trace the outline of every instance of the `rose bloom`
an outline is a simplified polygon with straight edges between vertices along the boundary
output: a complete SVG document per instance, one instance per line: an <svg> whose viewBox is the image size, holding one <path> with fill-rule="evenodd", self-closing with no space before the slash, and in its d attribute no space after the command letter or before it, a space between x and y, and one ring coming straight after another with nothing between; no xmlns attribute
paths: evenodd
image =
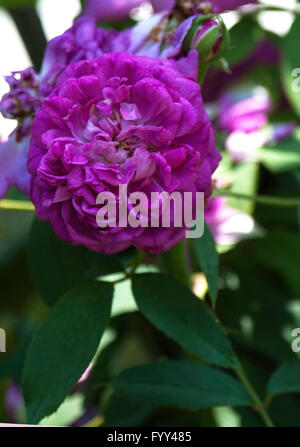
<svg viewBox="0 0 300 447"><path fill-rule="evenodd" d="M5 78L11 90L5 94L0 102L0 112L7 118L17 120L18 124L8 141L0 144L0 198L4 197L10 187L14 186L27 195L29 191L30 176L26 168L32 121L39 109L41 104L52 92L60 75L68 66L81 60L91 60L100 57L104 54L124 51L141 55L148 55L159 58L171 58L176 61L177 67L183 74L196 79L198 71L198 56L196 50L191 50L187 57L181 54L181 45L187 31L186 27L179 27L174 39L174 47L171 43L162 57L159 50L161 43L150 40L151 31L164 19L164 15L158 14L128 30L122 32L97 28L95 19L91 17L83 17L76 20L73 26L64 33L51 40L47 46L40 74L36 73L33 68L28 68L20 72L16 72Z"/></svg>
<svg viewBox="0 0 300 447"><path fill-rule="evenodd" d="M96 217L100 207L95 202L100 192L112 192L118 198L119 184L127 184L128 193L139 191L145 193L150 202L151 192L201 192L207 197L211 194L212 186L211 178L221 158L215 147L212 125L204 109L199 84L179 72L175 62L137 56L127 53L115 53L102 56L93 60L85 60L69 66L59 78L54 91L43 103L33 123L31 141L28 158L28 168L31 175L31 188L30 195L40 219L49 221L58 236L74 245L83 245L96 252L117 253L132 245L152 253L165 252L185 236L185 228L176 228L172 219L170 228L148 228L117 227L101 229L97 226Z"/></svg>

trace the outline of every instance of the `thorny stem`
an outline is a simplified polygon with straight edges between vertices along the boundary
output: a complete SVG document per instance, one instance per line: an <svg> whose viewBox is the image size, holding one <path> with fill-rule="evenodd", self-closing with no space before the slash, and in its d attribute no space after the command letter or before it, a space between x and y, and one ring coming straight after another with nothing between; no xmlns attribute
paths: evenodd
<svg viewBox="0 0 300 447"><path fill-rule="evenodd" d="M248 392L251 397L253 400L254 404L253 409L257 412L258 412L261 417L261 418L267 427L274 427L274 425L265 407L265 406L259 397L252 385L249 381L242 367L236 370L236 374L242 384Z"/></svg>

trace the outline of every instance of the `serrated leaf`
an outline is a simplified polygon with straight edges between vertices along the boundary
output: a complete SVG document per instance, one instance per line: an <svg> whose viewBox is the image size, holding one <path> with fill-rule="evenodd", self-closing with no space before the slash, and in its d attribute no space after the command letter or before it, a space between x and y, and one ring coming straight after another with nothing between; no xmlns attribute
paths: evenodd
<svg viewBox="0 0 300 447"><path fill-rule="evenodd" d="M133 292L138 306L141 311L150 321L167 335L186 349L206 362L229 368L237 368L239 365L233 350L229 341L206 305L200 300L188 289L176 281L166 276L159 274L142 274L134 277L132 282Z"/></svg>
<svg viewBox="0 0 300 447"><path fill-rule="evenodd" d="M86 282L70 291L59 300L51 310L34 337L29 349L25 363L23 377L23 391L27 409L28 423L36 424L43 418L52 414L60 405L89 365L96 351L103 333L109 321L111 309L113 291L113 287L110 283L92 282Z"/></svg>
<svg viewBox="0 0 300 447"><path fill-rule="evenodd" d="M194 410L219 406L246 406L251 404L251 398L238 381L231 377L230 375L219 370L208 366L190 362L171 361L169 362L161 362L135 367L122 372L111 384L114 389L123 396L133 399L141 400L146 403L162 406L175 407Z"/></svg>

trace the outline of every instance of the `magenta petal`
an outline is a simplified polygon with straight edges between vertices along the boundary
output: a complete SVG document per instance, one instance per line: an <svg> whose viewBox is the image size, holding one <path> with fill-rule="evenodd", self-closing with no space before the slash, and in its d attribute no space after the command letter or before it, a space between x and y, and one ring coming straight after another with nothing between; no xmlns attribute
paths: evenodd
<svg viewBox="0 0 300 447"><path fill-rule="evenodd" d="M139 6L144 0L110 0L109 2L106 0L88 0L84 10L84 14L95 17L99 21L107 21L120 20L128 18L130 11L135 8Z"/></svg>
<svg viewBox="0 0 300 447"><path fill-rule="evenodd" d="M212 5L215 12L220 12L234 10L241 6L249 4L256 4L258 0L211 0Z"/></svg>
<svg viewBox="0 0 300 447"><path fill-rule="evenodd" d="M167 11L170 12L172 11L175 5L175 0L151 0L151 2L155 12Z"/></svg>

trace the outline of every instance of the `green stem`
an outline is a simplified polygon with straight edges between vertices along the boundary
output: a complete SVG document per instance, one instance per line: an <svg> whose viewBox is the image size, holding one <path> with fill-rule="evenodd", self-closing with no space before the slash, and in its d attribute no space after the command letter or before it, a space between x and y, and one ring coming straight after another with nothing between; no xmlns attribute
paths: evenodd
<svg viewBox="0 0 300 447"><path fill-rule="evenodd" d="M257 203L263 204L268 206L287 207L298 207L300 204L300 198L286 198L269 196L257 195L249 195L235 192L227 190L216 190L213 197L222 196L231 197L244 200L254 201Z"/></svg>
<svg viewBox="0 0 300 447"><path fill-rule="evenodd" d="M12 210L21 211L35 211L35 209L34 205L30 202L25 201L9 200L1 200L0 203L0 209Z"/></svg>
<svg viewBox="0 0 300 447"><path fill-rule="evenodd" d="M267 427L274 427L274 425L264 405L253 387L249 381L243 369L239 367L236 371L237 376L242 384L248 392L249 394L252 398L255 405L254 406L255 411L257 411L260 415L263 421Z"/></svg>
<svg viewBox="0 0 300 447"><path fill-rule="evenodd" d="M188 287L190 287L190 276L189 271L187 265L186 253L185 240L183 240L175 246L168 251L162 254L163 268L166 273L171 277L179 281Z"/></svg>
<svg viewBox="0 0 300 447"><path fill-rule="evenodd" d="M199 67L198 78L198 82L200 85L201 86L203 84L205 76L210 65L210 63L206 63L202 61L199 61Z"/></svg>
<svg viewBox="0 0 300 447"><path fill-rule="evenodd" d="M14 21L17 28L21 36L26 47L35 69L38 71L40 70L44 55L44 53L47 42L41 23L40 19L34 6L32 7L25 7L9 8L8 11Z"/></svg>
<svg viewBox="0 0 300 447"><path fill-rule="evenodd" d="M135 258L133 262L132 267L130 274L131 275L133 275L136 271L139 266L140 266L143 261L145 257L145 252L144 252L141 250L137 250L137 252Z"/></svg>

